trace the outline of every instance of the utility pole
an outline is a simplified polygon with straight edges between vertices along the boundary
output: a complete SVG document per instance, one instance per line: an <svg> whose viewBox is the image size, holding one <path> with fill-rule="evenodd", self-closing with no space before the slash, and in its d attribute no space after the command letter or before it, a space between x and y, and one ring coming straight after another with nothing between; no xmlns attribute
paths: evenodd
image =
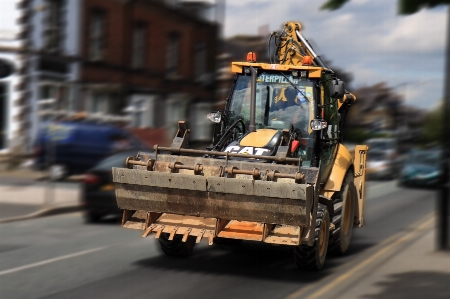
<svg viewBox="0 0 450 299"><path fill-rule="evenodd" d="M443 147L442 162L443 181L438 191L437 208L438 217L437 230L437 245L439 250L450 250L450 184L450 122L446 120L450 119L450 5L448 6L447 29L446 60L445 64L444 85L443 114L443 130L441 133L441 139Z"/></svg>

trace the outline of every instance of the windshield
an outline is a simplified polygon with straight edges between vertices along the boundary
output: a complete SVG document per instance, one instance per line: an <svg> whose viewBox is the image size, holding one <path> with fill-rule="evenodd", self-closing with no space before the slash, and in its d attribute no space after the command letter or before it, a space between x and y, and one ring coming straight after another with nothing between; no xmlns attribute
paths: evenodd
<svg viewBox="0 0 450 299"><path fill-rule="evenodd" d="M279 73L262 72L257 78L256 103L255 121L257 128L290 129L292 125L303 133L307 133L310 118L313 96L313 83L308 79L297 79L290 76L286 76L296 87L295 89L284 76ZM243 119L244 123L248 126L250 121L250 108L251 76L240 76L237 81L231 100L229 108L232 120L233 121L239 118Z"/></svg>
<svg viewBox="0 0 450 299"><path fill-rule="evenodd" d="M312 149L313 145L313 135L309 125L310 121L313 117L313 91L314 82L306 78L293 78L288 71L284 76L279 72L263 72L258 74L256 89L256 100L255 123L257 129L274 129L278 130L289 129L293 126L299 132L305 146L302 153L305 162L307 148ZM251 76L239 76L229 104L230 120L229 125L241 117L247 128L250 122L251 82Z"/></svg>

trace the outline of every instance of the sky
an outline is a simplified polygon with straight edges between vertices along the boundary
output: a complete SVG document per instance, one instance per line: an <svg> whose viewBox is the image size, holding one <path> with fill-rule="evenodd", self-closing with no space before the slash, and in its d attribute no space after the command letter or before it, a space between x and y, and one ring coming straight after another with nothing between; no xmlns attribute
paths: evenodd
<svg viewBox="0 0 450 299"><path fill-rule="evenodd" d="M223 33L226 38L241 34L256 35L259 27L268 25L270 31L281 31L282 25L288 21L296 21L302 24L302 34L313 46L317 54L331 62L331 65L351 73L354 79L352 83L353 89L384 82L396 92L404 97L404 103L418 108L433 109L442 101L443 93L446 34L448 7L440 6L430 9L423 9L416 14L405 16L397 14L397 0L352 0L336 11L323 11L318 8L327 0L226 0L225 21Z"/></svg>
<svg viewBox="0 0 450 299"><path fill-rule="evenodd" d="M15 9L16 4L17 6L16 0L0 0L1 9L0 10L0 39L11 36L10 32L16 33L17 29L17 25L15 24L15 20L20 17L18 10Z"/></svg>

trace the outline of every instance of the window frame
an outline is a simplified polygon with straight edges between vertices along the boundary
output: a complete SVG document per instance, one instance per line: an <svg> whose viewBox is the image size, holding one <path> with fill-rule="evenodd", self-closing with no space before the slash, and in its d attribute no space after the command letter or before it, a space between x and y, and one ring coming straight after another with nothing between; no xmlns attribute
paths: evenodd
<svg viewBox="0 0 450 299"><path fill-rule="evenodd" d="M131 65L133 69L141 69L145 68L146 64L147 50L147 45L148 37L147 39L148 31L148 25L143 22L136 22L133 27L132 38L131 61Z"/></svg>
<svg viewBox="0 0 450 299"><path fill-rule="evenodd" d="M88 38L88 54L89 60L94 61L99 61L104 59L106 46L106 38L107 32L106 28L107 16L105 11L101 9L96 8L91 10L90 15L89 29Z"/></svg>

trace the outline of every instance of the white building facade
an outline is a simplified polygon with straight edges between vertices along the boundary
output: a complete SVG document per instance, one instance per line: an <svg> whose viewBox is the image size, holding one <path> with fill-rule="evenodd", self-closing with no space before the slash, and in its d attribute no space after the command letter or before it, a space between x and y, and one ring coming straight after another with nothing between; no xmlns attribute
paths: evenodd
<svg viewBox="0 0 450 299"><path fill-rule="evenodd" d="M24 12L21 7L22 1L14 0L2 0L0 4L0 67L4 71L0 78L0 154L11 154L9 153L21 154L25 152L26 134L29 124L24 116L28 113L29 107L27 100L27 89L24 83L26 79L24 70L27 62L26 55L24 54L25 44L24 34L26 27L23 22Z"/></svg>

